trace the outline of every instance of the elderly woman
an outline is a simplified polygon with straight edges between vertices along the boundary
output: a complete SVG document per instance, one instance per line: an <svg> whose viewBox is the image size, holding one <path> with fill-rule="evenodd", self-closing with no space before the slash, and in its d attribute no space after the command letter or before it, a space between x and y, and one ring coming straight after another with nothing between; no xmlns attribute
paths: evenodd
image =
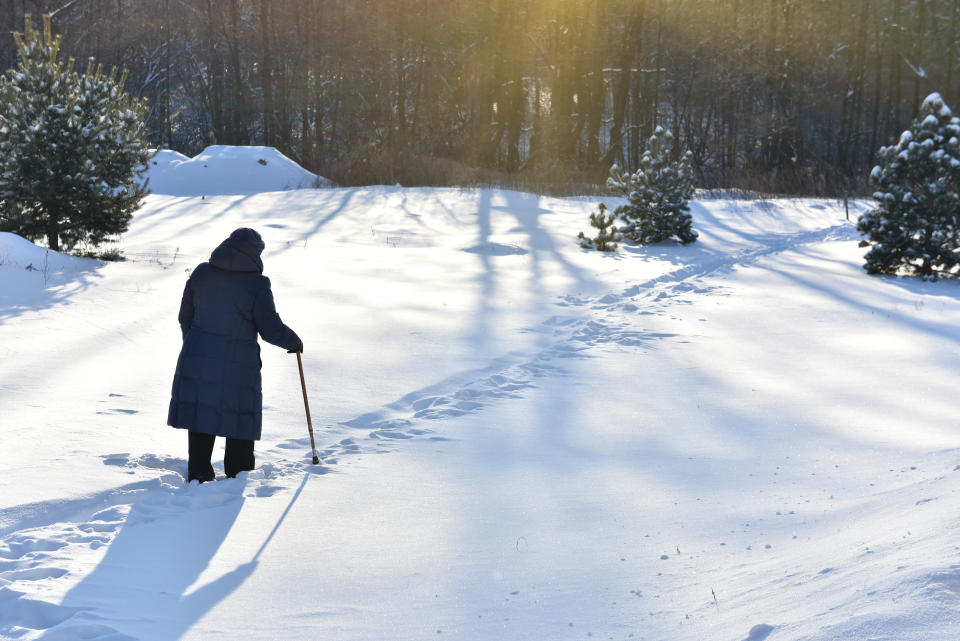
<svg viewBox="0 0 960 641"><path fill-rule="evenodd" d="M262 405L260 348L257 339L258 333L265 341L293 352L302 352L303 343L296 333L284 324L276 311L269 279L263 275L262 252L265 244L254 229L241 228L236 230L214 250L209 260L196 267L186 283L178 316L183 335L183 343L176 368L167 425L188 430L189 457L187 481L207 482L215 479L211 458L216 435L226 437L224 468L227 477L235 477L238 472L255 469L254 442L261 437Z"/></svg>

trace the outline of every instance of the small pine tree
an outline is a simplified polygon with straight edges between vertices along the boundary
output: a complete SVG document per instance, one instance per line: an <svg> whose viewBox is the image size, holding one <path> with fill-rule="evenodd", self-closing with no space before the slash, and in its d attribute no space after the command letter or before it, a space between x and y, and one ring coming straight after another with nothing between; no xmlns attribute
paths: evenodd
<svg viewBox="0 0 960 641"><path fill-rule="evenodd" d="M903 270L923 278L936 278L939 274L955 272L960 262L960 118L954 116L939 94L933 93L924 100L918 117L895 145L881 148L879 152L880 164L874 168L871 177L878 190L872 195L878 203L877 208L860 216L857 227L867 237L860 246L873 246L865 255L865 270L872 274L893 274Z"/></svg>
<svg viewBox="0 0 960 641"><path fill-rule="evenodd" d="M590 224L599 231L595 238L587 238L582 231L578 235L581 247L588 249L594 249L611 252L617 250L618 244L622 239L620 232L613 224L617 218L615 214L607 214L607 206L603 203L599 203L598 212L590 213Z"/></svg>
<svg viewBox="0 0 960 641"><path fill-rule="evenodd" d="M109 236L122 233L146 192L139 179L150 157L143 121L146 105L123 92L123 78L118 79L115 71L108 76L91 60L84 74L74 72L72 58L66 64L58 60L61 38L53 35L50 16L44 16L42 34L36 31L28 14L24 34L14 34L20 58L18 69L10 69L0 79L0 230L14 232L34 241L45 236L49 247L54 250L84 242L96 245Z"/></svg>
<svg viewBox="0 0 960 641"><path fill-rule="evenodd" d="M630 201L614 211L628 223L621 230L624 237L639 244L658 243L675 236L684 244L696 241L698 234L692 228L692 218L689 212L689 201L694 191L692 176L692 154L688 151L677 160L672 160L673 135L659 126L650 138L638 170L632 175L623 174L617 166L612 167L608 186L624 195Z"/></svg>

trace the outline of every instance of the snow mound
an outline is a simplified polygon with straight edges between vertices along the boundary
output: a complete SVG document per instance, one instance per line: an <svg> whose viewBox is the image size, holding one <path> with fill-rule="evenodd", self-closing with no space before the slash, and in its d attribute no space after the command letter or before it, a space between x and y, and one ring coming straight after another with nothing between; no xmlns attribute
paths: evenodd
<svg viewBox="0 0 960 641"><path fill-rule="evenodd" d="M0 232L0 267L21 267L29 271L60 270L82 263L89 262L89 259L78 258L40 247L16 234L8 232Z"/></svg>
<svg viewBox="0 0 960 641"><path fill-rule="evenodd" d="M174 151L161 150L153 157L145 175L149 180L149 187L152 193L179 196L244 195L257 193L333 186L332 182L308 171L273 147L216 145L208 147L192 159Z"/></svg>
<svg viewBox="0 0 960 641"><path fill-rule="evenodd" d="M153 154L142 177L143 180L149 180L150 188L154 189L157 183L164 182L162 176L173 166L190 160L191 158L177 151L166 149L160 149L156 150L151 150Z"/></svg>
<svg viewBox="0 0 960 641"><path fill-rule="evenodd" d="M152 167L167 168L172 164L178 164L182 162L189 161L191 158L177 151L166 149L151 150L155 153L150 162L148 170Z"/></svg>

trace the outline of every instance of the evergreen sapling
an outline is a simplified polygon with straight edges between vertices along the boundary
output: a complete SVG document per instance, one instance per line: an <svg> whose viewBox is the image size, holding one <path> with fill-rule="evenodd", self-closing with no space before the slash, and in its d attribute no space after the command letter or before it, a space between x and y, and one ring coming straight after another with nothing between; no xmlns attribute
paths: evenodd
<svg viewBox="0 0 960 641"><path fill-rule="evenodd" d="M596 249L602 251L616 251L622 236L617 228L612 225L617 219L615 214L607 214L607 206L601 202L598 207L598 212L591 213L590 218L591 225L598 230L597 236L591 239L586 237L582 231L578 235L581 247L588 249Z"/></svg>
<svg viewBox="0 0 960 641"><path fill-rule="evenodd" d="M649 139L638 170L633 174L624 174L615 164L611 170L607 185L627 198L628 204L616 208L615 213L626 221L627 225L621 229L623 237L638 244L659 243L676 236L684 245L696 241L698 234L692 228L692 218L689 212L689 201L694 191L692 176L692 154L688 152L673 160L673 137L670 131L658 127Z"/></svg>
<svg viewBox="0 0 960 641"><path fill-rule="evenodd" d="M896 274L902 270L925 279L934 279L941 274L955 274L960 263L960 118L954 116L939 94L933 93L923 101L919 115L909 130L903 132L897 144L881 148L879 154L880 164L873 169L871 178L877 189L873 196L879 206L860 217L857 228L866 238L860 246L873 246L865 255L865 270L872 274Z"/></svg>
<svg viewBox="0 0 960 641"><path fill-rule="evenodd" d="M36 32L28 14L24 34L14 34L21 63L0 77L0 230L11 231L31 240L46 237L50 249L70 248L80 242L97 245L110 236L125 232L133 212L141 203L146 191L139 179L151 155L145 137L145 104L123 92L123 78L118 78L116 71L108 75L91 60L83 74L74 71L72 58L66 63L58 60L61 38L53 35L50 16L44 16L43 32Z"/></svg>

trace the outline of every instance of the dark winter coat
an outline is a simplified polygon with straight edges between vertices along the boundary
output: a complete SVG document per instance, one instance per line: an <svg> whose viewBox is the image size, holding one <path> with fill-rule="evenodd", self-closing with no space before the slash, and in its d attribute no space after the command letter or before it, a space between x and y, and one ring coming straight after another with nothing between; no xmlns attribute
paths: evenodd
<svg viewBox="0 0 960 641"><path fill-rule="evenodd" d="M232 438L258 440L261 436L262 415L261 364L257 333L268 342L291 351L302 351L303 345L296 333L284 324L276 311L269 279L262 274L263 266L260 256L264 246L259 234L250 229L238 229L213 252L209 261L201 264L193 271L185 286L179 314L183 342L174 377L168 420L170 426Z"/></svg>

